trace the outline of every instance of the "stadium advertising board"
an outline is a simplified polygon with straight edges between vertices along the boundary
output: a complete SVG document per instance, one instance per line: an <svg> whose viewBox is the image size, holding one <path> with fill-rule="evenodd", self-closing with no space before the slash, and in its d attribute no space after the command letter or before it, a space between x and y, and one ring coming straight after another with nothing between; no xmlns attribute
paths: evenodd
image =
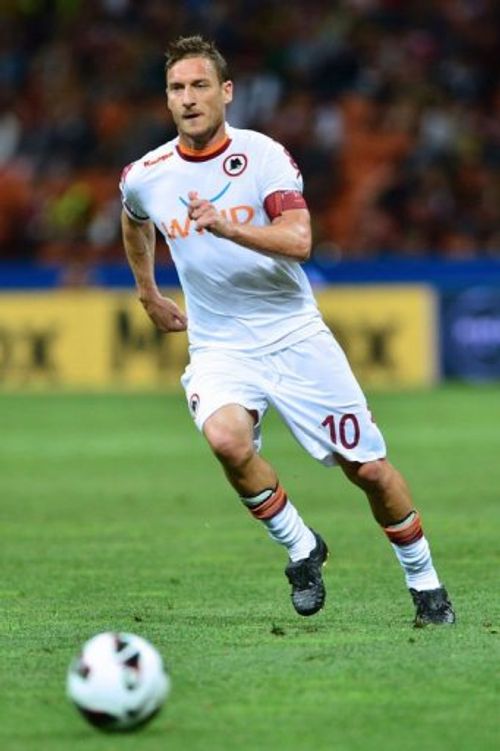
<svg viewBox="0 0 500 751"><path fill-rule="evenodd" d="M0 297L0 383L5 387L105 388L170 386L176 384L187 358L187 345L185 333L165 337L152 325L133 294L83 290L48 292L33 294L5 294ZM180 296L176 290L171 296Z"/></svg>
<svg viewBox="0 0 500 751"><path fill-rule="evenodd" d="M315 294L326 321L345 350L353 370L364 387L373 388L422 386L434 383L437 378L437 305L434 291L426 286L416 285L400 286L346 286L330 288Z"/></svg>
<svg viewBox="0 0 500 751"><path fill-rule="evenodd" d="M500 379L500 286L477 286L443 294L441 304L442 371L445 376L470 381L491 381Z"/></svg>
<svg viewBox="0 0 500 751"><path fill-rule="evenodd" d="M0 296L0 386L4 388L152 388L176 386L187 361L187 344L185 334L164 335L155 329L131 292L82 290L32 293L6 293ZM424 385L433 382L436 376L435 311L433 292L424 287L338 287L321 290L317 296L326 320L346 350L353 368L365 387L399 387ZM169 295L180 301L179 290L168 290Z"/></svg>

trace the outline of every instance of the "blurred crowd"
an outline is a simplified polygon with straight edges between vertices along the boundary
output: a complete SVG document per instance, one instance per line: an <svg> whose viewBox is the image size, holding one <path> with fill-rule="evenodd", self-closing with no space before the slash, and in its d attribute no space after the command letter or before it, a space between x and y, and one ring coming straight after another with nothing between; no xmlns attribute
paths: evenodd
<svg viewBox="0 0 500 751"><path fill-rule="evenodd" d="M236 93L228 118L234 126L256 128L283 142L298 162L305 177L305 192L313 217L316 258L359 259L390 255L466 258L500 255L500 5L494 0L290 0L286 4L273 0L2 0L0 12L0 259L64 263L75 268L124 259L120 241L118 181L122 167L175 134L166 109L164 91L164 52L168 40L181 34L201 33L215 40L229 61Z"/></svg>

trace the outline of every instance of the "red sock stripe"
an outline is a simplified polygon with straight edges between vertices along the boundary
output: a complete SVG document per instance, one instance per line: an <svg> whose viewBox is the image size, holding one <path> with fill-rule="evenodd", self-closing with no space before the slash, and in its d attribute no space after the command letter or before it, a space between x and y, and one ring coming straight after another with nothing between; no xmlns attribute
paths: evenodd
<svg viewBox="0 0 500 751"><path fill-rule="evenodd" d="M405 546L417 541L418 540L423 537L423 531L419 514L417 512L411 522L406 526L402 528L386 527L384 531L391 543L400 546Z"/></svg>
<svg viewBox="0 0 500 751"><path fill-rule="evenodd" d="M270 519L279 513L284 507L287 501L287 496L284 490L281 486L278 486L272 496L258 505L253 507L249 508L250 513L256 518L260 520Z"/></svg>

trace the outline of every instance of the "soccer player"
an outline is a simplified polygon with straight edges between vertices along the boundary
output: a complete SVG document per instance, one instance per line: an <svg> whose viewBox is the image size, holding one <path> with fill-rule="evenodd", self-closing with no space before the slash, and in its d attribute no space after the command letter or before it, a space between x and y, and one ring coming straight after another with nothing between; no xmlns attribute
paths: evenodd
<svg viewBox="0 0 500 751"><path fill-rule="evenodd" d="M121 183L123 202L122 226L124 245L143 308L157 327L164 332L188 331L190 361L182 380L191 414L247 510L266 527L271 538L285 547L289 558L285 573L290 583L292 603L298 614L308 616L322 609L326 597L321 569L329 553L323 537L307 526L282 486L272 465L260 455L262 418L269 406L275 407L306 452L326 466L339 465L347 477L366 493L373 515L390 542L401 565L416 608L415 625L454 623L455 615L446 591L438 578L420 520L403 477L387 460L385 443L344 354L321 316L301 264L310 256L312 231L299 168L283 146L261 133L230 127L224 118L234 90L225 61L213 43L195 36L179 38L168 48L166 66L167 103L179 135L125 168ZM186 313L172 300L161 295L154 278L155 227L164 235L178 272L185 299Z"/></svg>

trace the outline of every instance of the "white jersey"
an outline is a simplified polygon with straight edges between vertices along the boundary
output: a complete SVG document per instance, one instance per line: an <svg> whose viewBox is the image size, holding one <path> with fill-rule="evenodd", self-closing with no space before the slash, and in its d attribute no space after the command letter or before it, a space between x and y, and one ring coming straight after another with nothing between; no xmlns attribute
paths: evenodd
<svg viewBox="0 0 500 751"><path fill-rule="evenodd" d="M326 328L317 307L308 279L299 263L273 254L267 255L244 247L206 231L197 232L187 213L188 194L194 190L200 198L209 200L230 222L263 226L271 223L263 204L266 198L277 191L302 191L302 179L297 166L282 146L263 134L226 126L227 137L220 147L202 157L180 149L178 137L150 152L124 170L121 183L124 210L135 221L152 221L164 236L171 252L185 297L190 348L192 353L206 348L236 351L257 355L280 350Z"/></svg>

